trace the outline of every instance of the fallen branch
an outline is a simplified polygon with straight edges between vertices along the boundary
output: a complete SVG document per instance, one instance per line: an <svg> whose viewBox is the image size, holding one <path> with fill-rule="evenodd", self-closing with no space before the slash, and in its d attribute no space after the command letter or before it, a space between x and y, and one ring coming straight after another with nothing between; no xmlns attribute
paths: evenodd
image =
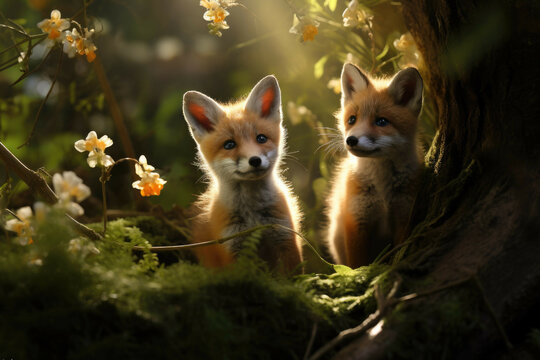
<svg viewBox="0 0 540 360"><path fill-rule="evenodd" d="M0 142L0 158L9 170L13 171L21 180L27 184L32 191L42 197L45 202L52 205L56 204L58 201L58 197L43 178L36 172L32 170L25 165ZM101 235L76 220L67 214L66 215L75 231L93 240L97 240L102 239Z"/></svg>
<svg viewBox="0 0 540 360"><path fill-rule="evenodd" d="M364 320L361 324L355 327L341 331L337 336L314 353L308 360L316 360L320 358L329 351L349 338L360 335L375 326L388 312L392 308L397 304L409 301L433 294L444 290L464 284L471 281L472 277L466 277L468 278L458 280L454 282L422 292L410 294L397 298L394 297L400 285L400 280L396 281L387 296L384 296L378 286L375 289L375 297L377 301L378 309Z"/></svg>
<svg viewBox="0 0 540 360"><path fill-rule="evenodd" d="M377 284L375 288L375 296L378 308L375 312L370 315L359 325L355 327L341 331L337 336L314 353L309 359L312 360L319 360L322 356L345 340L363 333L375 326L395 303L393 299L400 285L401 281L397 279L387 296L382 295L382 291Z"/></svg>

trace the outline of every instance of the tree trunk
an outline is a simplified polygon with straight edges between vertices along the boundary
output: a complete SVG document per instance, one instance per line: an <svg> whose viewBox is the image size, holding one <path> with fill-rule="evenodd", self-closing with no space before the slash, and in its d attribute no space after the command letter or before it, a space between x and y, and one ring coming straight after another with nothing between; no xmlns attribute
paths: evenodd
<svg viewBox="0 0 540 360"><path fill-rule="evenodd" d="M497 358L514 344L521 344L532 327L539 327L540 281L540 231L539 174L540 136L539 61L540 6L535 1L404 0L402 5L406 22L424 58L423 76L438 113L438 131L428 155L428 177L413 209L411 244L399 254L398 272L405 279L403 292L425 292L462 279L468 280L460 286L451 287L400 305L386 319L381 332L355 340L337 354L336 359L427 358ZM455 311L447 311L455 305Z"/></svg>

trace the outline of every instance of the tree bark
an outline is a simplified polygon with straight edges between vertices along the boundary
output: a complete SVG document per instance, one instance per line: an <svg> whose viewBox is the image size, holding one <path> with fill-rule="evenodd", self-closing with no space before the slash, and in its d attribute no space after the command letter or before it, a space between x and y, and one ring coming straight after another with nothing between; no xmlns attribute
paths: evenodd
<svg viewBox="0 0 540 360"><path fill-rule="evenodd" d="M433 338L421 339L397 317L390 316L379 335L357 339L339 352L335 359L361 359L408 358L408 354L397 351L405 344L425 341L441 343L440 354L435 346L425 353L418 353L415 358L443 358L443 343L460 343L460 348L445 349L445 358L498 358L512 342L519 343L533 326L538 327L540 296L540 243L538 239L540 212L539 156L540 152L539 50L540 16L538 1L414 0L402 1L404 18L424 59L423 76L438 113L438 131L427 157L429 174L413 210L412 243L400 257L398 272L407 279L430 285L410 286L406 291L421 291L465 278L471 279L462 287L456 287L408 303L396 310L407 315L429 314L426 309L453 296L463 296L464 291L478 307L474 321L465 333L456 334L444 329L447 319L437 321L427 318L421 324L433 332Z"/></svg>

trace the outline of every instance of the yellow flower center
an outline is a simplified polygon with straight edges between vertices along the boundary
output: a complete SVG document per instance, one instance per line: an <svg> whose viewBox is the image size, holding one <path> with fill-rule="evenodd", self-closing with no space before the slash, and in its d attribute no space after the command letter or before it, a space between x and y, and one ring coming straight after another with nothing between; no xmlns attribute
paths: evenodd
<svg viewBox="0 0 540 360"><path fill-rule="evenodd" d="M163 184L153 182L151 183L144 184L141 190L141 195L144 196L159 195L161 190L163 189Z"/></svg>
<svg viewBox="0 0 540 360"><path fill-rule="evenodd" d="M214 20L213 18L214 23L220 23L224 21L226 16L224 9L220 8L216 10L214 16Z"/></svg>
<svg viewBox="0 0 540 360"><path fill-rule="evenodd" d="M318 28L312 24L304 25L302 37L303 35L303 41L313 41L315 36L318 34Z"/></svg>
<svg viewBox="0 0 540 360"><path fill-rule="evenodd" d="M105 150L106 146L106 144L102 141L98 139L90 139L92 140L87 140L85 144L85 150L88 151L101 152Z"/></svg>
<svg viewBox="0 0 540 360"><path fill-rule="evenodd" d="M51 39L58 39L56 38L60 37L61 33L57 30L53 28L49 33L48 38Z"/></svg>

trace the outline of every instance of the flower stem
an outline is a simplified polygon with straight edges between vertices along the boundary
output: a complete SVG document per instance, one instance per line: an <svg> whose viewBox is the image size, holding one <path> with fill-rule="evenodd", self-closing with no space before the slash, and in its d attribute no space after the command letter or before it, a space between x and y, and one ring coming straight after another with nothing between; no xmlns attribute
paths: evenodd
<svg viewBox="0 0 540 360"><path fill-rule="evenodd" d="M102 185L102 198L103 206L102 204L103 212L103 235L105 236L107 225L107 206L106 191L107 171L105 167L102 167L102 174L100 178L100 181Z"/></svg>

